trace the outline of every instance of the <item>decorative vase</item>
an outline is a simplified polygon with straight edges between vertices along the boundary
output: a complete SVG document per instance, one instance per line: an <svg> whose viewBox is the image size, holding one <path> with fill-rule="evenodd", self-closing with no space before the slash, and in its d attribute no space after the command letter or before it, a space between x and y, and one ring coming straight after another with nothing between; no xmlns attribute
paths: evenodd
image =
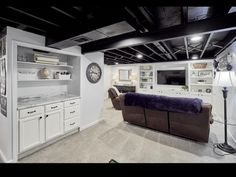
<svg viewBox="0 0 236 177"><path fill-rule="evenodd" d="M41 79L48 79L50 75L50 71L46 68L44 68L40 70L39 73Z"/></svg>

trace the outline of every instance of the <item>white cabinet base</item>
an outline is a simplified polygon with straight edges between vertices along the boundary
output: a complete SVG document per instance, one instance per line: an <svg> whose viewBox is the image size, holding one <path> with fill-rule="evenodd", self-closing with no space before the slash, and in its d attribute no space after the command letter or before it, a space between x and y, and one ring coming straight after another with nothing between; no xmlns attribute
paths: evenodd
<svg viewBox="0 0 236 177"><path fill-rule="evenodd" d="M42 115L35 115L37 116L28 117L20 120L19 123L19 143L20 141L19 148L19 152L22 152L32 148L42 143L44 139L43 134L43 125L44 123Z"/></svg>
<svg viewBox="0 0 236 177"><path fill-rule="evenodd" d="M48 141L54 138L63 134L63 110L58 110L60 111L55 111L47 113L46 112L45 121L45 140Z"/></svg>
<svg viewBox="0 0 236 177"><path fill-rule="evenodd" d="M62 140L62 139L67 137L71 135L79 132L79 128L75 129L74 130L67 133L61 136L57 137L56 138L49 141L45 143L38 145L31 149L24 152L18 154L18 160L27 156L40 150L58 141Z"/></svg>

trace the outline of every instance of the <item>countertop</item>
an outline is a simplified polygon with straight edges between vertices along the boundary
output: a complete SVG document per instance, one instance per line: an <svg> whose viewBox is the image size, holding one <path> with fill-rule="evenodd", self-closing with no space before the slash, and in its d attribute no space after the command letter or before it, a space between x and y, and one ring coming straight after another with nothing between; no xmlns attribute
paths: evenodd
<svg viewBox="0 0 236 177"><path fill-rule="evenodd" d="M57 102L68 101L68 100L80 98L80 96L69 94L62 94L60 95L50 96L46 96L30 97L22 97L18 98L18 102L17 109L23 109L31 107L44 105L47 104L55 103Z"/></svg>

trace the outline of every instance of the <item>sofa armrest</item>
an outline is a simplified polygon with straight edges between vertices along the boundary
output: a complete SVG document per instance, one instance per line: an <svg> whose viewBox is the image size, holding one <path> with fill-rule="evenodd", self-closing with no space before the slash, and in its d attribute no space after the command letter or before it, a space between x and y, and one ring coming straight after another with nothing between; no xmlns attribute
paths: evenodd
<svg viewBox="0 0 236 177"><path fill-rule="evenodd" d="M205 115L206 113L208 118L209 116L209 122L211 125L214 121L212 113L212 105L208 103L203 103L202 106L202 111Z"/></svg>

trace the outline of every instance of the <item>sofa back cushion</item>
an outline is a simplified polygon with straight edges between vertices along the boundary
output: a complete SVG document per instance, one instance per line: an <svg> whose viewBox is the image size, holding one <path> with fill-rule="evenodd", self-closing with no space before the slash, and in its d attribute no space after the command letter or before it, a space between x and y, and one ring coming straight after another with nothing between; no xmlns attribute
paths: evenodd
<svg viewBox="0 0 236 177"><path fill-rule="evenodd" d="M127 93L125 96L125 105L128 106L140 106L149 109L154 109L164 111L176 112L193 113L200 113L202 109L202 100L198 98L191 98L177 97L173 97L154 95L149 94L133 93Z"/></svg>

